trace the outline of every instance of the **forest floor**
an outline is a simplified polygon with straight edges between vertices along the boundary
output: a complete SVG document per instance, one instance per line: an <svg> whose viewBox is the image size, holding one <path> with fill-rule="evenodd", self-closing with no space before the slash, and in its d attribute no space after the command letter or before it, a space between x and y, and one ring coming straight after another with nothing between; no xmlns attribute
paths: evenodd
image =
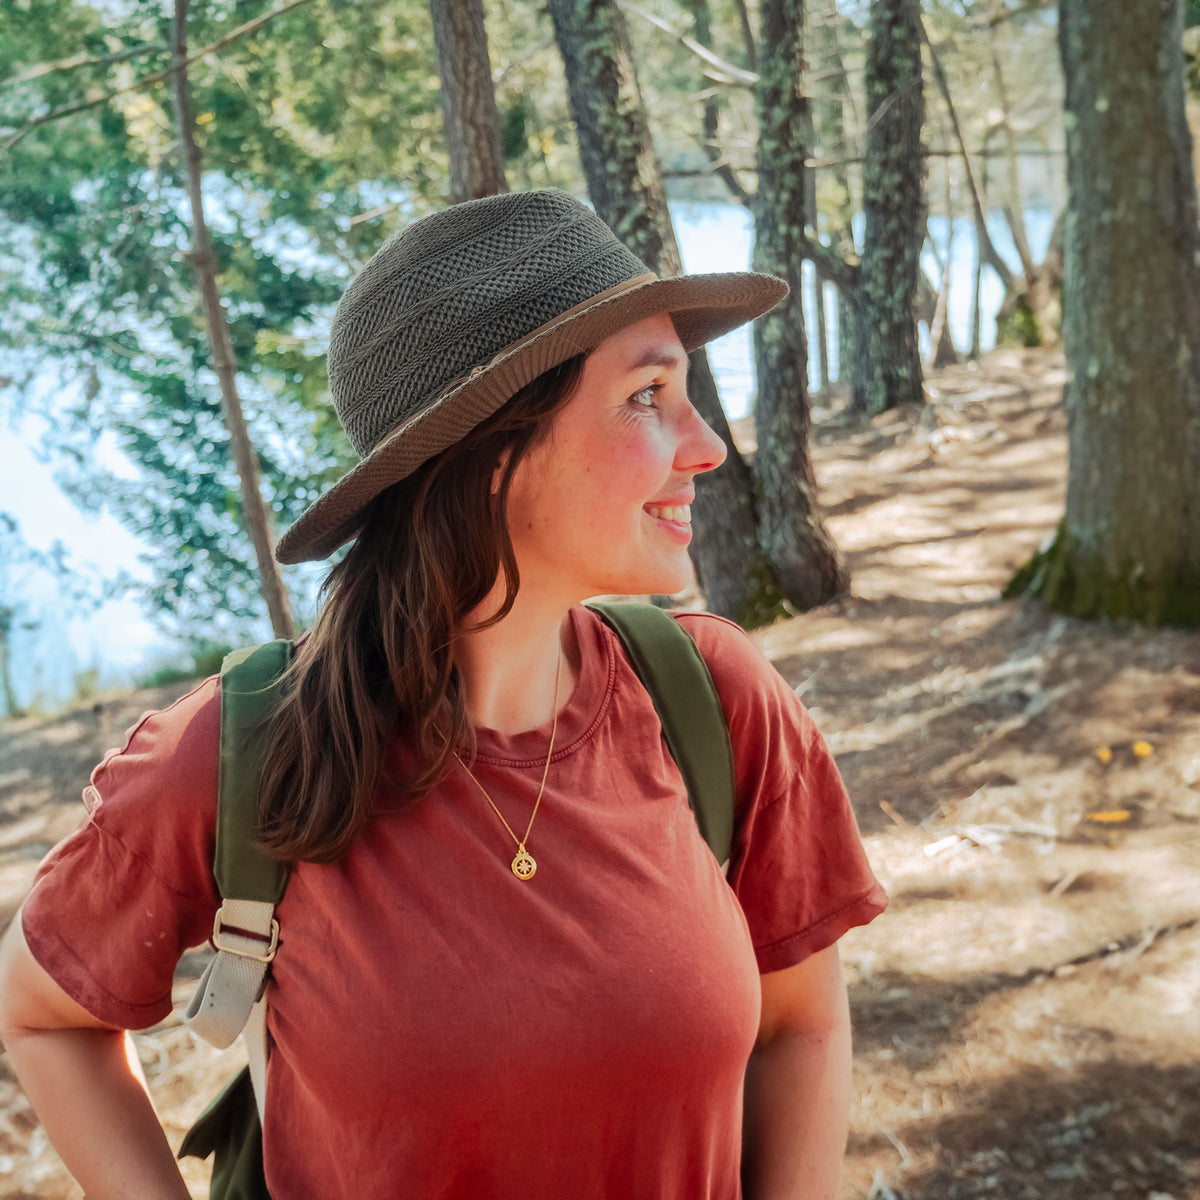
<svg viewBox="0 0 1200 1200"><path fill-rule="evenodd" d="M846 776L873 863L893 898L887 914L842 941L857 1037L852 1132L839 1200L1098 1200L1200 1200L1200 635L1070 620L998 596L1009 576L1051 531L1063 508L1066 450L1062 358L1046 352L1003 351L928 378L929 405L870 419L818 413L815 458L831 528L854 573L852 597L755 635L819 720ZM0 724L0 925L14 912L40 855L78 820L78 793L91 765L143 709L167 703L178 689L114 696L67 714ZM136 1039L153 1094L175 1142L237 1058L208 1049L173 1019ZM0 1057L0 1197L77 1198ZM182 964L176 997L185 1002L198 961ZM203 1168L188 1177L203 1196Z"/></svg>

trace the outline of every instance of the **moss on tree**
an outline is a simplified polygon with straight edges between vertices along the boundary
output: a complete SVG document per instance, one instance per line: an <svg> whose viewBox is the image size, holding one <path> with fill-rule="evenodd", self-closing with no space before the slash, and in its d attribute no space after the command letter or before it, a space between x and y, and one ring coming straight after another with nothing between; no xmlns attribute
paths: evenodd
<svg viewBox="0 0 1200 1200"><path fill-rule="evenodd" d="M1015 573L1005 589L1004 597L1035 596L1053 611L1084 619L1126 619L1150 625L1165 625L1200 628L1200 571L1182 567L1166 577L1151 578L1141 565L1135 562L1118 571L1105 564L1097 554L1086 554L1062 522L1050 544L1042 548Z"/></svg>

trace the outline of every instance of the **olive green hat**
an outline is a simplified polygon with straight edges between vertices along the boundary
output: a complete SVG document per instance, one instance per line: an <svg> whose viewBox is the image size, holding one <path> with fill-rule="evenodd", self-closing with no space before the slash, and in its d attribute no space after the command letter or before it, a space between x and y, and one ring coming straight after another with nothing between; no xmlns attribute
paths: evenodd
<svg viewBox="0 0 1200 1200"><path fill-rule="evenodd" d="M563 191L543 190L494 196L453 206L422 219L387 240L348 287L333 317L328 354L329 381L336 411L362 461L321 496L280 539L276 553L282 563L323 559L358 532L364 508L374 497L463 436L541 374L648 316L667 312L688 352L770 309L787 293L786 283L769 275L729 273L658 279L591 210Z"/></svg>

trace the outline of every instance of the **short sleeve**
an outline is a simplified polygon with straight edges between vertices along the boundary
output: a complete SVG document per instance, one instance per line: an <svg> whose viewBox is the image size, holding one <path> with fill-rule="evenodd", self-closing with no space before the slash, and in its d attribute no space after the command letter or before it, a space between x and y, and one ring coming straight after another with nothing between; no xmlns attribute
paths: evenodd
<svg viewBox="0 0 1200 1200"><path fill-rule="evenodd" d="M111 751L96 768L83 795L88 812L77 830L52 850L41 865L21 913L26 940L35 959L69 995L99 1020L120 1028L145 1028L165 1018L172 1009L172 979L181 954L208 939L219 900L212 876L219 738L219 699L215 680L209 680L165 711L145 715L130 731L123 749Z"/></svg>
<svg viewBox="0 0 1200 1200"><path fill-rule="evenodd" d="M810 715L780 675L739 627L712 614L690 614L679 617L706 659L729 723L735 766L737 810L729 880L746 917L761 973L787 968L835 942L848 929L869 922L887 906L886 894L871 872L848 795L832 757Z"/></svg>

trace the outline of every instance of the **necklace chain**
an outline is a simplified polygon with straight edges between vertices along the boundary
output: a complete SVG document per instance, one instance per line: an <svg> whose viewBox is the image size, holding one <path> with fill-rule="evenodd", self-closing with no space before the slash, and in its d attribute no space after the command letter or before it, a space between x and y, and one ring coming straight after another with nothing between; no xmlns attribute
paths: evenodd
<svg viewBox="0 0 1200 1200"><path fill-rule="evenodd" d="M525 848L544 793L556 738L558 719L558 702L562 660L561 648L556 668L553 707L553 718L551 736L538 793L523 837L518 837L490 795L455 750L453 754L468 776L483 795L517 846L517 853L512 860L511 868L515 876L524 881L533 877L537 869L537 863Z"/></svg>

